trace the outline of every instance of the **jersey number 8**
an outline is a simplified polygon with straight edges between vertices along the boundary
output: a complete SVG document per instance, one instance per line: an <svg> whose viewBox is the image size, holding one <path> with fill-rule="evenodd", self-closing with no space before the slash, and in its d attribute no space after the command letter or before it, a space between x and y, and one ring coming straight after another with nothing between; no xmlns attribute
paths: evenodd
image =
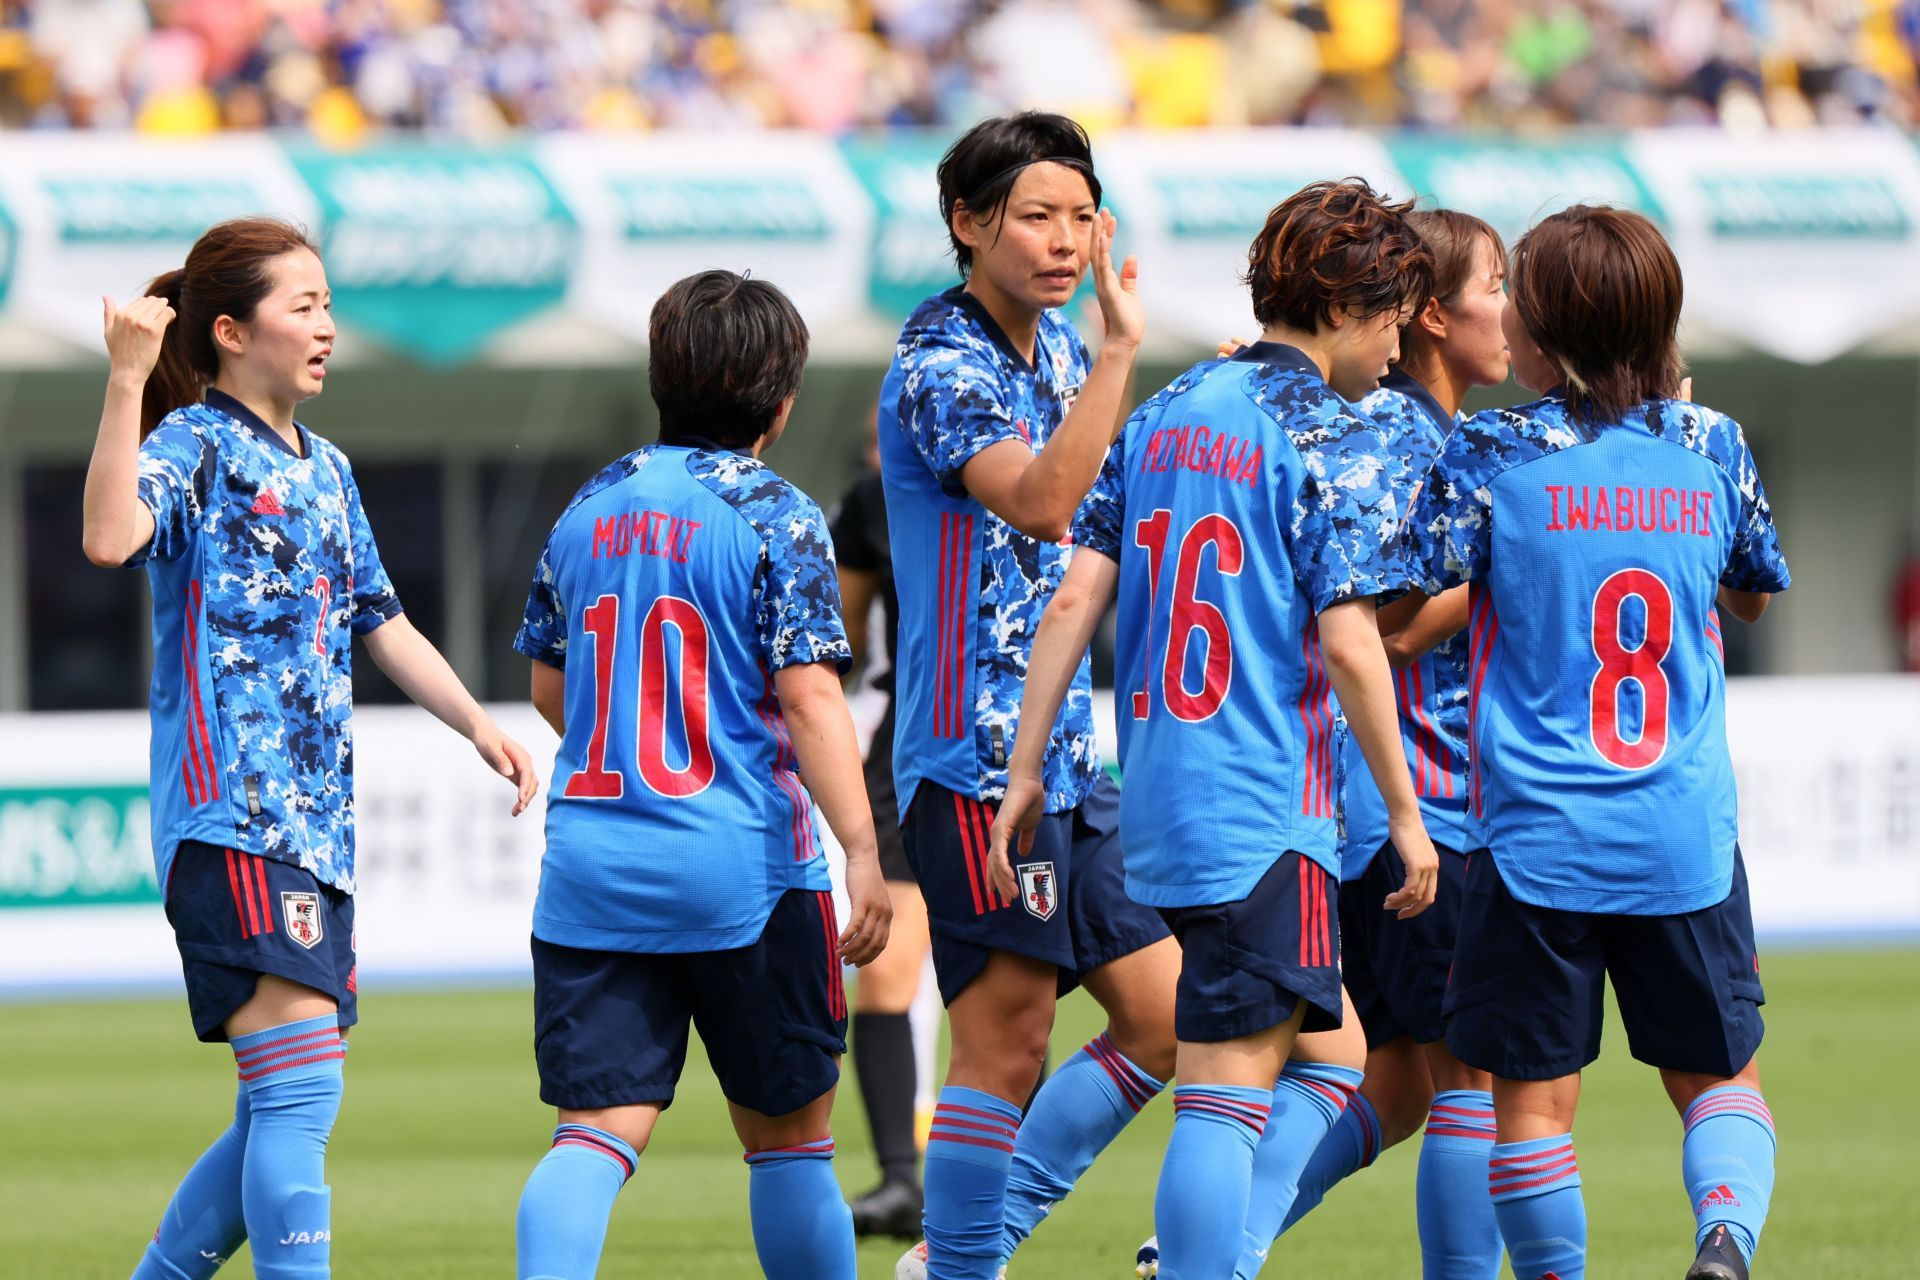
<svg viewBox="0 0 1920 1280"><path fill-rule="evenodd" d="M1602 757L1619 768L1638 771L1654 765L1663 755L1668 739L1670 687L1662 665L1672 648L1674 605L1670 589L1658 575L1646 569L1632 568L1615 572L1600 585L1593 602L1591 640L1599 665L1590 686L1591 739ZM1630 681L1639 686L1643 708L1638 739L1629 742L1620 733L1619 710L1622 685ZM1645 614L1644 637L1638 647L1628 649L1623 642L1623 607L1628 597L1638 597Z"/></svg>
<svg viewBox="0 0 1920 1280"><path fill-rule="evenodd" d="M663 797L684 798L699 794L714 780L716 766L709 735L709 640L707 627L696 605L682 597L662 596L655 599L641 626L635 770L650 789ZM594 642L594 725L586 751L585 764L568 779L563 794L568 798L611 799L623 796L623 774L607 767L608 721L614 686L620 598L606 593L583 611L581 623ZM679 708L686 735L688 760L685 768L673 769L666 759L668 675L665 630L671 625L679 634Z"/></svg>

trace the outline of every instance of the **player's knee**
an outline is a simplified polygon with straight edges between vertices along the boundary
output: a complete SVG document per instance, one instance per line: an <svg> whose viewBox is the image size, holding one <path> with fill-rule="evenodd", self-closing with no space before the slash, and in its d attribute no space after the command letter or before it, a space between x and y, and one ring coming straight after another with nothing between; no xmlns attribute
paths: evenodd
<svg viewBox="0 0 1920 1280"><path fill-rule="evenodd" d="M1116 1049L1138 1068L1161 1081L1167 1080L1174 1072L1176 1049L1173 1011L1170 1005L1163 1010L1156 1008L1130 1008L1110 1012L1108 1034Z"/></svg>

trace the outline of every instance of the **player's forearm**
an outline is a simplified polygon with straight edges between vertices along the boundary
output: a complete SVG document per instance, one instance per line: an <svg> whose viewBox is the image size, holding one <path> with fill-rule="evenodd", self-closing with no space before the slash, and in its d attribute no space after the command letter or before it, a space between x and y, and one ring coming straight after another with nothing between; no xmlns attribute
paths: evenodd
<svg viewBox="0 0 1920 1280"><path fill-rule="evenodd" d="M877 858L877 844L855 731L836 672L828 663L807 663L785 667L774 674L775 687L803 781L850 860Z"/></svg>
<svg viewBox="0 0 1920 1280"><path fill-rule="evenodd" d="M83 502L83 551L92 563L105 567L122 565L153 536L152 517L137 492L140 415L144 381L117 373L110 377L87 474Z"/></svg>
<svg viewBox="0 0 1920 1280"><path fill-rule="evenodd" d="M1468 587L1451 588L1435 598L1413 593L1395 602L1391 609L1408 599L1416 600L1414 608L1397 629L1389 632L1384 609L1380 625L1390 666L1399 667L1410 666L1426 653L1454 636L1467 625L1469 608Z"/></svg>
<svg viewBox="0 0 1920 1280"><path fill-rule="evenodd" d="M1319 615L1318 628L1327 670L1347 723L1391 814L1403 817L1417 814L1417 802L1402 748L1392 676L1379 635L1371 598L1334 604Z"/></svg>
<svg viewBox="0 0 1920 1280"><path fill-rule="evenodd" d="M401 613L365 635L365 643L376 664L410 700L471 741L492 720L467 689L436 647Z"/></svg>
<svg viewBox="0 0 1920 1280"><path fill-rule="evenodd" d="M1074 553L1062 582L1043 613L1028 660L1017 735L1008 768L1011 774L1039 777L1054 724L1075 675L1114 591L1118 566L1101 554L1081 547Z"/></svg>
<svg viewBox="0 0 1920 1280"><path fill-rule="evenodd" d="M1015 526L1034 537L1053 542L1064 536L1077 508L1095 482L1108 451L1126 416L1126 394L1135 355L1133 344L1111 340L1103 346L1071 410L1020 478L1015 503L1023 519Z"/></svg>
<svg viewBox="0 0 1920 1280"><path fill-rule="evenodd" d="M1741 591L1721 585L1717 591L1717 604L1743 622L1750 624L1758 621L1769 606L1772 593Z"/></svg>

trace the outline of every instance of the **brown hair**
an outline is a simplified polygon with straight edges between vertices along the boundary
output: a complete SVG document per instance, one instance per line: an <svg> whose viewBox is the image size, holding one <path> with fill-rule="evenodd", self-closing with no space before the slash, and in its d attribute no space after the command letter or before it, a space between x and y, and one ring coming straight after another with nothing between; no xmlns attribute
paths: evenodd
<svg viewBox="0 0 1920 1280"><path fill-rule="evenodd" d="M164 336L158 360L143 389L142 437L174 409L199 402L219 374L219 351L213 336L213 324L224 315L244 324L252 319L260 301L271 291L274 282L270 266L274 260L295 250L319 251L301 227L273 217L255 216L224 221L208 229L190 249L183 267L158 276L147 286L146 295L165 298L177 315Z"/></svg>
<svg viewBox="0 0 1920 1280"><path fill-rule="evenodd" d="M1521 323L1540 350L1557 364L1565 378L1567 403L1589 421L1611 419L1649 398L1677 395L1684 368L1677 341L1677 327L1683 303L1683 281L1678 261L1656 225L1640 213L1611 207L1575 205L1547 218L1524 235L1513 251L1510 286Z"/></svg>
<svg viewBox="0 0 1920 1280"><path fill-rule="evenodd" d="M774 284L723 270L708 270L682 279L669 288L652 307L649 331L649 388L660 414L661 441L700 440L731 450L750 446L770 429L783 401L799 388L809 349L809 331L790 299Z"/></svg>
<svg viewBox="0 0 1920 1280"><path fill-rule="evenodd" d="M1264 327L1278 324L1313 332L1339 311L1364 317L1423 303L1432 286L1433 256L1406 220L1412 203L1389 204L1363 180L1352 178L1339 182L1322 181L1308 185L1276 206L1251 244L1244 282L1250 286L1255 319Z"/></svg>
<svg viewBox="0 0 1920 1280"><path fill-rule="evenodd" d="M1506 269L1507 253L1503 240L1489 223L1470 214L1450 209L1413 210L1406 218L1434 258L1432 297L1449 307L1457 299L1475 268L1478 246L1483 242L1491 245L1501 270ZM1420 327L1417 314L1402 331L1400 365L1405 370L1430 358L1434 352L1433 342Z"/></svg>

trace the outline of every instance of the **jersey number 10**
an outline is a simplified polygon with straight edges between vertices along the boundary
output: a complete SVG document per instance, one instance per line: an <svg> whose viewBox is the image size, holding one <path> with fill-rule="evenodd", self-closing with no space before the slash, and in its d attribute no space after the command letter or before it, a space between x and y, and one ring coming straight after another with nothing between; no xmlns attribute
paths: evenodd
<svg viewBox="0 0 1920 1280"><path fill-rule="evenodd" d="M1215 547L1218 572L1232 578L1241 572L1245 546L1240 532L1228 517L1215 513L1199 518L1182 537L1177 555L1167 643L1159 664L1164 703L1175 718L1189 722L1206 720L1219 711L1230 687L1232 674L1232 643L1226 618L1216 605L1196 598L1200 560L1209 544ZM1163 507L1137 522L1133 544L1148 551L1149 619L1156 613L1166 549L1171 530L1172 511ZM1187 671L1189 640L1196 629L1205 637L1205 656L1199 690L1189 693ZM1144 687L1132 695L1133 718L1147 719L1152 705L1154 657L1148 654Z"/></svg>
<svg viewBox="0 0 1920 1280"><path fill-rule="evenodd" d="M709 735L709 635L705 620L691 600L663 595L654 601L641 625L635 770L651 790L664 797L683 798L699 794L713 781L716 766ZM617 676L614 659L617 651L620 597L606 593L582 612L583 630L593 638L594 723L582 767L569 778L562 793L568 798L607 799L620 798L624 790L622 772L608 768L608 720ZM666 761L668 675L665 629L672 625L680 637L676 684L688 748L686 767L674 770Z"/></svg>

